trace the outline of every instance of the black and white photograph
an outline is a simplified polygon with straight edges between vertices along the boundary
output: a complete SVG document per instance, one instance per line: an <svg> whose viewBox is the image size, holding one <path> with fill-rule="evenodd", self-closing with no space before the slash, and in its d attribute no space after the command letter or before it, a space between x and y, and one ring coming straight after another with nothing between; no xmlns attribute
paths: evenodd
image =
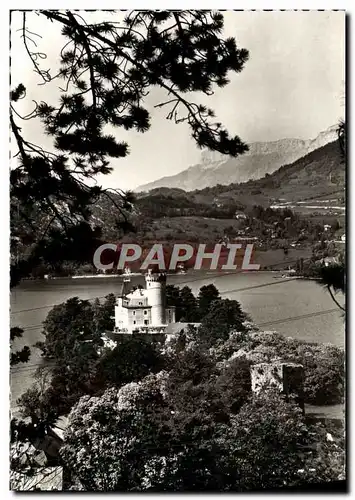
<svg viewBox="0 0 355 500"><path fill-rule="evenodd" d="M14 492L229 493L347 492L347 278L347 189L346 42L349 20L346 10L149 10L145 10L11 10L9 18L10 57L9 106L9 257L4 266L10 267L6 294L10 296L9 385L10 415L8 419L9 490Z"/></svg>

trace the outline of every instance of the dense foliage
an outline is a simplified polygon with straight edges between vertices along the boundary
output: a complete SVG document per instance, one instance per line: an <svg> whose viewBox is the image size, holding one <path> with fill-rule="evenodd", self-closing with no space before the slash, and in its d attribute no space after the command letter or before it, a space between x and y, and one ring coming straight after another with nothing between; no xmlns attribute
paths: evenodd
<svg viewBox="0 0 355 500"><path fill-rule="evenodd" d="M235 356L245 356L252 363L290 362L302 364L304 368L304 396L306 404L321 405L338 404L344 402L345 386L345 354L343 349L331 344L312 344L285 337L275 332L246 332L231 334L226 342L216 344L211 351L217 362Z"/></svg>
<svg viewBox="0 0 355 500"><path fill-rule="evenodd" d="M163 360L160 353L161 348L160 343L144 335L142 336L123 337L118 343L116 347L112 350L107 349L101 356L96 368L96 381L99 386L115 386L120 387L127 383L140 380L150 373L154 373L160 370L163 366Z"/></svg>
<svg viewBox="0 0 355 500"><path fill-rule="evenodd" d="M30 349L27 345L17 351L13 351L13 344L16 338L21 338L23 334L24 330L19 327L11 327L10 330L10 335L11 349L12 351L10 355L10 364L13 365L23 362L27 362L30 357Z"/></svg>
<svg viewBox="0 0 355 500"><path fill-rule="evenodd" d="M245 401L236 414L225 412L218 393L214 388L213 378L208 382L196 384L181 385L179 394L169 390L169 376L162 372L154 377L150 376L139 384L131 383L118 390L108 390L99 398L82 398L69 415L70 426L67 431L65 444L61 451L62 458L68 465L81 488L92 491L240 491L277 488L303 484L305 480L317 482L319 476L324 480L336 479L341 467L332 468L329 464L332 458L341 459L336 445L326 447L326 438L324 430L307 425L298 407L292 402L285 402L279 394L265 393Z"/></svg>
<svg viewBox="0 0 355 500"><path fill-rule="evenodd" d="M208 313L204 316L199 329L199 338L201 342L211 346L220 340L227 340L231 331L245 332L247 328L245 325L247 318L240 305L237 300L223 299L212 302Z"/></svg>
<svg viewBox="0 0 355 500"><path fill-rule="evenodd" d="M33 421L47 421L69 412L74 403L82 396L86 394L94 395L112 385L120 386L131 381L138 380L152 372L158 371L162 364L159 351L159 345L149 339L134 337L128 338L124 337L114 350L105 347L101 336L107 332L112 332L114 324L113 318L116 299L115 294L110 294L101 302L97 299L93 302L75 297L53 308L49 313L44 323L43 333L45 337L44 342L37 343L50 366L50 376L46 375L46 380L44 384L42 370L38 375L38 379L34 386L24 393L18 402L23 414L31 417Z"/></svg>
<svg viewBox="0 0 355 500"><path fill-rule="evenodd" d="M27 433L35 423L44 435L59 415L69 413L69 423L59 460L70 473L72 489L91 491L244 491L295 486L311 482L335 480L344 476L344 445L341 432L333 428L331 441L327 429L306 420L297 404L291 399L287 402L281 394L268 391L255 395L251 389L251 364L265 362L294 362L304 364L304 402L318 405L342 402L344 391L344 352L334 346L305 344L272 332L260 332L248 321L238 302L221 298L217 289L210 285L201 288L196 298L186 286L183 294L175 287L169 287L169 301L184 307L184 299L194 315L205 314L200 326L190 326L162 343L152 338L134 336L122 339L114 349L103 348L99 341L100 333L113 313L113 296L108 296L102 304L72 299L52 310L45 323L46 343L51 339L52 367L37 374L37 383L18 401L23 417L30 417ZM24 424L14 423L17 430Z"/></svg>
<svg viewBox="0 0 355 500"><path fill-rule="evenodd" d="M151 117L144 104L144 99L154 86L163 89L166 97L155 106L167 108L167 117L176 123L186 122L197 145L237 157L248 149L238 136L231 137L219 122L214 120L214 111L190 99L188 92L210 96L215 86L223 87L229 83L228 72L241 72L248 57L248 50L238 47L234 38L221 37L224 24L223 14L219 12L199 11L132 11L125 16L122 23L110 19L91 23L74 11L41 10L35 13L24 12L13 14L22 16L21 36L39 83L46 85L59 78L58 97L51 102L35 103L34 111L23 117L16 108L17 101L26 98L26 87L20 82L11 92L10 122L11 130L18 148L18 165L11 170L11 180L12 280L13 286L44 259L53 263L59 256L65 260L81 260L80 251L84 243L89 250L100 237L100 227L93 227L89 222L91 207L104 192L117 216L117 229L126 229L130 226L127 216L132 207L132 194L116 190L118 202L111 196L111 191L85 182L99 174L108 175L112 170L111 159L125 157L129 151L127 143L118 140L116 135L108 133L107 127L144 132L150 128ZM31 27L31 16L38 14L50 30L54 26L60 27L64 46L58 50L59 69L49 70L40 63L45 56L37 46L38 39L43 37ZM44 149L40 140L38 144L31 144L23 134L22 121L39 119L46 135L52 139L52 146L49 151Z"/></svg>
<svg viewBox="0 0 355 500"><path fill-rule="evenodd" d="M167 285L166 289L167 305L175 307L175 313L176 321L185 322L196 323L200 322L208 312L213 302L220 299L219 291L212 283L211 285L203 286L200 289L197 297L194 296L190 287L186 286L180 288L180 287L173 285Z"/></svg>

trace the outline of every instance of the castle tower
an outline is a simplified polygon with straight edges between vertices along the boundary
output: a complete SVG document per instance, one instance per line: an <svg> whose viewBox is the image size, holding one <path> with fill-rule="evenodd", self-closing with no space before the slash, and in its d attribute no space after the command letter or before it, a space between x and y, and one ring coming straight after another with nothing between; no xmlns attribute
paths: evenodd
<svg viewBox="0 0 355 500"><path fill-rule="evenodd" d="M149 268L146 277L146 289L147 293L148 303L151 307L151 319L152 325L166 325L166 274L162 273L153 273Z"/></svg>

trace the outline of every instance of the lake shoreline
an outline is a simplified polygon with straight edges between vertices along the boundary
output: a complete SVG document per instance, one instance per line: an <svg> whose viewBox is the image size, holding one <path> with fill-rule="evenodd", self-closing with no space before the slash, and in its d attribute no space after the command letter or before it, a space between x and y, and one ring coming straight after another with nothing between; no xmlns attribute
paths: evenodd
<svg viewBox="0 0 355 500"><path fill-rule="evenodd" d="M345 348L344 322L340 314L334 311L335 306L327 291L314 280L297 277L289 279L273 279L280 273L273 271L265 271L241 272L235 275L221 273L217 276L211 270L211 273L198 273L175 274L168 277L168 284L179 286L189 286L196 296L203 285L214 284L219 290L222 297L238 301L245 312L252 318L252 322L261 330L276 331L285 336L312 343L328 343ZM98 278L43 280L25 280L11 291L11 326L24 327L25 333L23 337L14 341L14 350L20 349L26 345L32 346L39 341L43 341L42 324L50 310L72 297L76 296L83 300L93 300L98 297L103 298L111 293L119 295L122 289L123 276L115 279ZM23 366L11 369L11 391L15 400L34 382L33 377L36 366L31 368L28 364L24 370ZM41 360L39 351L33 347L30 362L36 365ZM143 279L132 276L131 287Z"/></svg>

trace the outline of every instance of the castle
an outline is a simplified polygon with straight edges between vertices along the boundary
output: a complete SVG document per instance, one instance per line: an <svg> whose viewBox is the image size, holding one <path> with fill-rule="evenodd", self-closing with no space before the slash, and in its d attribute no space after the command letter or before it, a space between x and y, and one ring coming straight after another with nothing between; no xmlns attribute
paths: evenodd
<svg viewBox="0 0 355 500"><path fill-rule="evenodd" d="M123 296L117 299L117 303L115 307L115 333L124 334L140 333L157 334L166 334L169 325L175 324L175 307L166 307L166 274L162 273L154 273L149 269L145 277L146 285L146 289L138 288Z"/></svg>

